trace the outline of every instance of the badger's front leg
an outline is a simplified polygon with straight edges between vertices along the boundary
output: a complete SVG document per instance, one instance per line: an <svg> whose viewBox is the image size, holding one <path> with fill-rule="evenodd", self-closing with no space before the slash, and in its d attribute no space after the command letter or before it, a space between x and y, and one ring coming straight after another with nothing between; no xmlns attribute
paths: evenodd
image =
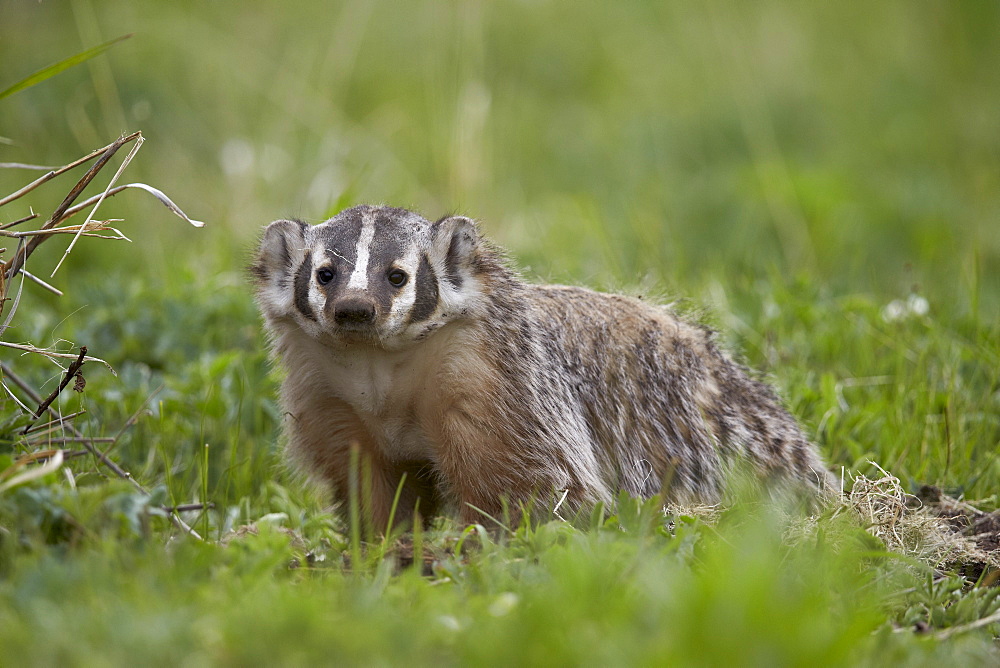
<svg viewBox="0 0 1000 668"><path fill-rule="evenodd" d="M287 405L296 407L296 412L285 415L289 425L288 455L314 478L329 485L336 501L340 502L345 510L350 508L352 494L356 495L362 521L371 533L381 533L387 530L391 510L400 476L397 470L380 451L371 435L354 411L345 401L329 396L299 396L296 401L286 401Z"/></svg>
<svg viewBox="0 0 1000 668"><path fill-rule="evenodd" d="M517 523L523 511L530 509L531 504L541 504L551 509L567 489L573 503L579 500L581 490L571 483L571 477L558 460L519 440L514 425L497 423L467 406L456 405L447 410L433 423L425 427L437 443L437 467L451 495L458 503L461 522L491 525L490 518L503 522L505 518L513 524Z"/></svg>

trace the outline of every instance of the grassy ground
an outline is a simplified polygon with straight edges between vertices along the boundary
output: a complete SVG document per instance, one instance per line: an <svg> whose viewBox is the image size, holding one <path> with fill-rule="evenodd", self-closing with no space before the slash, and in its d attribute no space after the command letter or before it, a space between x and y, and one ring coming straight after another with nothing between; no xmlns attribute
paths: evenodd
<svg viewBox="0 0 1000 668"><path fill-rule="evenodd" d="M871 460L897 475L910 492L931 483L993 509L1000 504L1000 74L1000 10L995 3L881 3L857 13L848 6L555 2L282 3L280 11L227 2L121 2L17 3L0 0L0 87L84 47L134 31L106 56L0 102L0 161L60 165L137 128L149 139L123 178L152 183L209 226L195 231L137 192L103 205L135 243L84 241L52 281L68 293L61 299L28 286L6 341L85 346L117 368L118 378L88 364L86 392L60 400L64 413L86 408L85 434L111 437L143 405L147 408L110 453L154 494L142 496L87 457L43 479L0 492L0 664L26 663L544 663L548 664L677 663L785 665L946 664L997 661L996 625L970 626L1000 609L997 590L935 575L929 564L888 550L846 511L813 524L748 500L716 522L625 502L614 518L547 523L491 539L445 523L420 538L434 561L430 577L381 559L379 544L361 554L339 519L280 466L275 388L242 266L261 224L285 215L318 221L347 204L373 200L414 207L432 216L455 210L480 218L532 278L659 295L715 325L727 345L773 380L834 467L872 476ZM209 542L183 538L155 508L194 501L215 503L214 511L184 516ZM51 184L0 212L0 223L54 207L70 186ZM0 469L24 453L14 402L3 403ZM57 368L7 352L0 356L46 394L55 386ZM65 246L54 240L30 258L34 272L47 276ZM35 177L27 171L0 169L0 197ZM253 523L259 532L216 545L230 530Z"/></svg>

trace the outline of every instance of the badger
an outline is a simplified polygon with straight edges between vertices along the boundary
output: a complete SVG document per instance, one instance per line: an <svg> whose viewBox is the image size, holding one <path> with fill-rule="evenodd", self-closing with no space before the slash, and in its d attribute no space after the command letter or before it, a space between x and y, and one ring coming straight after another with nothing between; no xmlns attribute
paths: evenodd
<svg viewBox="0 0 1000 668"><path fill-rule="evenodd" d="M287 457L301 469L330 487L334 500L344 503L358 493L361 512L378 531L387 530L395 503L399 519L418 508L424 516L449 511L468 524L543 505L577 509L614 500L619 493L680 503L717 503L735 463L768 486L796 487L820 497L836 485L818 453L772 390L720 349L711 330L684 320L668 308L630 297L568 286L531 284L519 277L502 250L483 236L474 220L454 214L432 222L409 210L364 204L346 210L319 225L281 219L266 226L251 271L274 357L285 370L281 389Z"/></svg>

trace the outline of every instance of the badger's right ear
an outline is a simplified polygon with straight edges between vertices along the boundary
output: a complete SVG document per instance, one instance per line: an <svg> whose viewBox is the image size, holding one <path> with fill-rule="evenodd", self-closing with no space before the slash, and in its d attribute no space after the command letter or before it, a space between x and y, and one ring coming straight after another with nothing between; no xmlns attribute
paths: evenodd
<svg viewBox="0 0 1000 668"><path fill-rule="evenodd" d="M441 261L445 270L445 279L456 289L461 288L464 281L472 272L470 264L480 240L475 220L462 216L451 216L440 219L432 225L432 242L437 256Z"/></svg>
<svg viewBox="0 0 1000 668"><path fill-rule="evenodd" d="M286 273L291 267L293 257L297 257L305 246L305 234L308 224L301 221L277 220L265 228L255 262L251 267L251 272L259 281L263 281L275 273Z"/></svg>

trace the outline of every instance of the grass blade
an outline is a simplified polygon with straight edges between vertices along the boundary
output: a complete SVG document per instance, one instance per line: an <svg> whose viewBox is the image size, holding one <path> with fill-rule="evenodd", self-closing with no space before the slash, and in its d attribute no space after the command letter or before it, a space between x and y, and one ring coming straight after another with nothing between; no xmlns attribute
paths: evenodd
<svg viewBox="0 0 1000 668"><path fill-rule="evenodd" d="M99 55L117 43L129 38L133 35L130 33L83 51L46 67L17 82L0 93L0 100L15 93L35 85L64 71Z"/></svg>
<svg viewBox="0 0 1000 668"><path fill-rule="evenodd" d="M1 493L13 487L42 477L60 468L63 462L63 450L55 450L53 455L44 463L17 474L0 484L0 493ZM12 471L22 465L21 463L17 463L4 472ZM20 462L26 463L32 459L30 457L20 460Z"/></svg>

